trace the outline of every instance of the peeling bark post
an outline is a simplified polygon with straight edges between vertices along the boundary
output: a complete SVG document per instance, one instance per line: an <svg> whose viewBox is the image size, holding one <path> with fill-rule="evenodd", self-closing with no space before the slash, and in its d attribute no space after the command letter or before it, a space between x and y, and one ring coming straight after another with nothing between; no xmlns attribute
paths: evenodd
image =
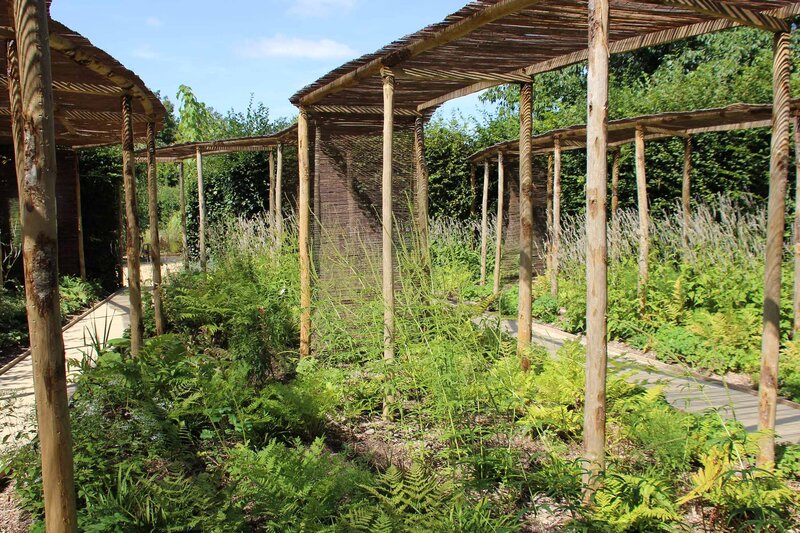
<svg viewBox="0 0 800 533"><path fill-rule="evenodd" d="M786 32L775 33L773 68L773 114L770 168L770 190L769 194L765 272L763 327L759 397L759 428L763 433L759 440L758 467L773 468L775 461L775 429L780 341L780 311L781 269L785 220L785 199L788 177L789 154L790 90L789 82L790 68L790 34Z"/></svg>
<svg viewBox="0 0 800 533"><path fill-rule="evenodd" d="M613 235L616 238L619 234L619 221L618 217L619 201L619 195L620 157L621 155L619 147L613 151L612 158L612 189L611 212Z"/></svg>
<svg viewBox="0 0 800 533"><path fill-rule="evenodd" d="M381 73L383 81L384 109L382 172L382 264L384 319L384 360L394 360L394 336L395 332L394 297L393 240L393 199L392 195L393 171L394 91L394 74L388 69L383 69ZM384 410L384 415L388 414L386 404Z"/></svg>
<svg viewBox="0 0 800 533"><path fill-rule="evenodd" d="M587 121L587 321L586 344L586 375L584 431L584 457L588 464L588 470L585 476L588 496L598 483L597 477L605 468L606 379L607 373L607 246L606 223L608 123L608 67L609 63L608 30L609 9L608 0L589 0L588 7L589 25L587 99L588 108Z"/></svg>
<svg viewBox="0 0 800 533"><path fill-rule="evenodd" d="M269 149L269 187L268 210L268 216L271 225L274 225L276 220L275 199L276 180L275 165L275 154L273 149Z"/></svg>
<svg viewBox="0 0 800 533"><path fill-rule="evenodd" d="M188 241L186 225L186 215L185 192L185 172L184 163L182 160L179 164L179 194L181 222L182 242L182 253L184 265L184 269L189 267L189 256Z"/></svg>
<svg viewBox="0 0 800 533"><path fill-rule="evenodd" d="M496 248L495 253L494 276L493 293L496 295L500 293L501 262L502 254L503 225L504 207L504 155L501 151L498 155L498 192L497 211L496 234Z"/></svg>
<svg viewBox="0 0 800 533"><path fill-rule="evenodd" d="M519 168L520 244L519 298L518 319L517 351L523 371L527 371L531 365L527 356L530 348L532 335L532 267L533 241L533 207L532 132L532 83L523 83L520 88L520 141Z"/></svg>
<svg viewBox="0 0 800 533"><path fill-rule="evenodd" d="M151 245L151 261L153 272L153 302L155 319L156 335L163 335L166 330L163 308L161 288L162 282L159 223L156 148L155 144L156 124L148 121L147 128L147 152L148 156L147 165L149 218Z"/></svg>
<svg viewBox="0 0 800 533"><path fill-rule="evenodd" d="M793 340L798 340L798 331L800 331L800 116L794 116L794 133L796 176L796 205L794 229L794 274L793 307L794 312L792 336Z"/></svg>
<svg viewBox="0 0 800 533"><path fill-rule="evenodd" d="M78 238L78 248L79 270L80 278L85 281L87 278L85 255L84 236L82 213L81 185L80 181L79 162L78 154L76 152L75 157L74 169L76 192L77 230ZM2 287L2 250L0 246L0 287Z"/></svg>
<svg viewBox="0 0 800 533"><path fill-rule="evenodd" d="M301 107L298 118L298 155L299 177L298 210L298 227L300 271L300 358L310 357L311 325L311 271L310 248L310 152L309 123L308 111Z"/></svg>
<svg viewBox="0 0 800 533"><path fill-rule="evenodd" d="M123 95L122 100L122 151L127 229L127 247L128 283L130 302L130 316L131 356L138 356L143 345L142 299L141 292L140 259L140 231L139 227L135 172L134 167L134 146L131 101L131 95Z"/></svg>
<svg viewBox="0 0 800 533"><path fill-rule="evenodd" d="M73 470L72 443L68 404L64 346L61 329L56 206L56 148L47 8L45 0L15 0L10 3L10 15L15 28L16 42L8 43L8 74L15 156L17 164L26 294L26 306L34 373L33 379L41 455L46 529L55 532L76 532L76 501Z"/></svg>
<svg viewBox="0 0 800 533"><path fill-rule="evenodd" d="M275 217L277 232L277 234L282 243L283 227L282 189L283 175L283 145L278 143L277 152L277 166L275 192L274 198L275 202Z"/></svg>
<svg viewBox="0 0 800 533"><path fill-rule="evenodd" d="M685 141L684 162L682 189L682 194L683 244L685 249L689 248L688 230L691 224L691 179L692 163L693 143L690 135Z"/></svg>
<svg viewBox="0 0 800 533"><path fill-rule="evenodd" d="M429 236L429 176L425 156L424 133L424 121L420 116L415 120L414 139L414 152L417 200L417 220L419 235L419 243L422 253L423 263L426 269L430 269Z"/></svg>
<svg viewBox="0 0 800 533"><path fill-rule="evenodd" d="M199 146L196 150L197 179L198 193L199 221L199 248L201 269L206 272L207 266L206 237L206 206L204 190L203 171L203 158Z"/></svg>
<svg viewBox="0 0 800 533"><path fill-rule="evenodd" d="M490 168L488 158L484 163L484 180L483 185L482 208L481 237L481 263L480 286L486 286L487 270L488 242L488 201L490 174Z"/></svg>
<svg viewBox="0 0 800 533"><path fill-rule="evenodd" d="M562 192L561 181L562 151L560 138L556 137L554 141L554 148L553 159L554 163L553 178L552 239L551 248L551 296L557 299L559 289L558 278L560 267L560 261L559 257L560 249L561 225L560 215L561 213L561 196Z"/></svg>
<svg viewBox="0 0 800 533"><path fill-rule="evenodd" d="M649 213L647 191L645 159L645 143L643 126L636 126L635 149L638 211L639 217L639 256L638 289L639 311L640 315L644 315L646 308L649 277Z"/></svg>

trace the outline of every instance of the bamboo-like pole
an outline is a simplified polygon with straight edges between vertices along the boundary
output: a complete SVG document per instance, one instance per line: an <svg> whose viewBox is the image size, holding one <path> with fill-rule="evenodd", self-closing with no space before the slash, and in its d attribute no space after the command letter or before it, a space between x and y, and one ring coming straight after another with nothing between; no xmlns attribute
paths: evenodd
<svg viewBox="0 0 800 533"><path fill-rule="evenodd" d="M532 83L523 83L520 88L520 139L519 170L520 246L519 295L517 349L522 369L526 372L531 364L527 356L530 348L532 336L532 275L533 233L533 197L532 142Z"/></svg>
<svg viewBox="0 0 800 533"><path fill-rule="evenodd" d="M151 243L151 261L153 272L153 300L156 334L163 335L166 330L161 291L162 281L159 223L156 148L155 144L156 124L148 121L147 128L147 152L148 156L147 165L148 197L149 219Z"/></svg>
<svg viewBox="0 0 800 533"><path fill-rule="evenodd" d="M182 253L184 265L184 269L189 267L189 257L188 240L186 222L185 184L185 172L184 161L179 161L179 193L180 211L181 225L182 247Z"/></svg>
<svg viewBox="0 0 800 533"><path fill-rule="evenodd" d="M275 161L275 154L273 149L270 149L268 158L269 172L269 182L268 215L271 224L275 224L276 218L276 211L275 194L276 184Z"/></svg>
<svg viewBox="0 0 800 533"><path fill-rule="evenodd" d="M76 193L77 230L78 244L78 250L79 270L80 278L85 281L87 277L85 254L85 248L82 209L81 188L79 166L79 158L77 153L75 153L74 166L74 170ZM2 287L2 251L0 248L0 287Z"/></svg>
<svg viewBox="0 0 800 533"><path fill-rule="evenodd" d="M394 360L395 308L393 254L393 200L392 193L393 171L394 94L394 76L389 69L382 70L384 106L383 130L382 179L382 266L384 321L384 360ZM387 405L384 405L384 414L387 415Z"/></svg>
<svg viewBox="0 0 800 533"><path fill-rule="evenodd" d="M277 231L279 238L283 236L283 215L282 198L283 176L283 145L278 143L277 152L277 164L275 190L274 201L275 199L275 213L274 213Z"/></svg>
<svg viewBox="0 0 800 533"><path fill-rule="evenodd" d="M310 153L309 120L307 109L301 108L298 117L298 155L299 177L298 210L298 228L300 271L300 358L311 356L311 284L310 233Z"/></svg>
<svg viewBox="0 0 800 533"><path fill-rule="evenodd" d="M775 33L773 67L773 108L770 168L770 180L765 267L763 328L759 396L759 429L763 432L759 440L758 467L773 467L775 462L775 430L780 342L780 311L781 269L785 220L785 197L788 179L790 111L790 34L786 32Z"/></svg>
<svg viewBox="0 0 800 533"><path fill-rule="evenodd" d="M588 467L585 481L590 489L596 487L598 480L596 476L605 469L606 378L607 374L607 245L606 222L607 181L608 115L608 70L609 62L608 29L609 8L608 0L589 0L588 7L589 23L588 41L587 118L587 303L585 414L584 419L584 455Z"/></svg>
<svg viewBox="0 0 800 533"><path fill-rule="evenodd" d="M559 290L558 278L560 267L560 260L559 256L560 252L561 226L561 196L562 192L561 179L562 157L561 139L557 136L554 140L553 163L553 185L552 232L551 255L551 273L550 277L551 285L551 296L557 299Z"/></svg>
<svg viewBox="0 0 800 533"><path fill-rule="evenodd" d="M140 228L139 224L135 173L134 164L134 145L131 100L130 95L123 95L122 100L122 152L127 228L127 247L128 283L130 302L130 320L131 354L136 357L142 348L144 331L142 316L141 278L140 271Z"/></svg>
<svg viewBox="0 0 800 533"><path fill-rule="evenodd" d="M7 56L10 104L19 193L25 279L26 304L33 369L33 379L42 467L42 477L46 530L56 532L73 532L77 530L71 430L68 404L64 346L61 330L60 299L58 280L58 256L56 198L56 148L47 6L45 0L14 0L10 5L10 14L15 28L16 42L8 42Z"/></svg>
<svg viewBox="0 0 800 533"><path fill-rule="evenodd" d="M684 158L683 178L682 185L682 207L683 229L682 235L684 248L688 249L689 246L688 231L691 224L691 179L692 165L693 143L690 135L685 141Z"/></svg>
<svg viewBox="0 0 800 533"><path fill-rule="evenodd" d="M611 211L613 234L616 237L619 233L619 221L618 217L619 203L619 189L620 167L620 148L615 148L612 154L612 188Z"/></svg>
<svg viewBox="0 0 800 533"><path fill-rule="evenodd" d="M793 301L793 321L792 338L795 340L800 340L798 333L800 330L800 116L794 116L794 139L796 174L796 201L794 231L794 278Z"/></svg>
<svg viewBox="0 0 800 533"><path fill-rule="evenodd" d="M481 264L480 285L485 287L487 276L488 242L488 235L489 231L488 224L488 202L490 174L490 167L488 159L484 163L484 177L482 203L481 236Z"/></svg>
<svg viewBox="0 0 800 533"><path fill-rule="evenodd" d="M645 158L645 147L644 128L637 125L635 139L636 178L637 182L637 200L639 220L639 233L638 284L637 291L640 315L644 313L646 308L649 277L649 216Z"/></svg>
<svg viewBox="0 0 800 533"><path fill-rule="evenodd" d="M504 168L504 155L501 151L498 155L498 190L497 211L496 234L496 241L493 292L495 294L499 294L500 290L503 229L504 203L504 189L505 185Z"/></svg>
<svg viewBox="0 0 800 533"><path fill-rule="evenodd" d="M206 205L204 189L203 166L203 157L199 146L196 150L197 181L198 193L199 221L199 227L198 231L199 237L199 248L201 269L206 272L207 266L206 237Z"/></svg>
<svg viewBox="0 0 800 533"><path fill-rule="evenodd" d="M415 120L414 139L414 151L417 200L417 222L419 234L419 244L422 254L423 261L427 268L430 264L429 243L429 175L425 155L424 132L424 121L420 116Z"/></svg>

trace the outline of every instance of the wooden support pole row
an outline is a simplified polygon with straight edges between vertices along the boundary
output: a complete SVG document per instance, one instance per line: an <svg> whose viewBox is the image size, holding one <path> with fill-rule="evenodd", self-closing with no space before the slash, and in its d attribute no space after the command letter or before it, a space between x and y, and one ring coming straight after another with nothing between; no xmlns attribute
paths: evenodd
<svg viewBox="0 0 800 533"><path fill-rule="evenodd" d="M71 433L67 392L66 364L61 325L59 284L56 200L56 148L48 20L48 8L44 0L13 0L8 6L15 31L15 41L7 43L7 59L12 127L19 193L27 313L33 369L33 379L42 470L45 522L47 532L75 532L77 528Z"/></svg>
<svg viewBox="0 0 800 533"><path fill-rule="evenodd" d="M503 234L504 201L505 191L504 152L498 153L498 192L497 209L496 232L496 244L494 269L493 292L495 295L500 293L502 248Z"/></svg>
<svg viewBox="0 0 800 533"><path fill-rule="evenodd" d="M636 178L637 184L637 200L639 220L639 246L637 290L640 317L646 312L647 294L649 279L649 217L645 157L645 133L643 127L637 125L635 139Z"/></svg>
<svg viewBox="0 0 800 533"><path fill-rule="evenodd" d="M485 287L487 276L488 237L488 202L490 175L490 166L488 160L484 162L484 179L483 184L482 207L481 234L481 260L480 285Z"/></svg>
<svg viewBox="0 0 800 533"><path fill-rule="evenodd" d="M149 219L151 246L150 252L151 256L153 291L153 300L156 335L163 335L166 330L165 319L163 313L162 294L161 290L162 280L159 223L156 151L155 141L156 123L150 122L147 125L147 175Z"/></svg>
<svg viewBox="0 0 800 533"><path fill-rule="evenodd" d="M519 166L519 186L520 232L519 239L520 257L517 353L523 370L527 371L530 365L527 355L530 348L532 337L532 291L533 239L533 182L532 159L532 83L523 83L520 88L520 143Z"/></svg>

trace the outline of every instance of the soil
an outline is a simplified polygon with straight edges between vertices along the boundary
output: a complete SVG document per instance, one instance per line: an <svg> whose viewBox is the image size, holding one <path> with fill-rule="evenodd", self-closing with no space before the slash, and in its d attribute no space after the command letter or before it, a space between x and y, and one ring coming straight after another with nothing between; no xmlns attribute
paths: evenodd
<svg viewBox="0 0 800 533"><path fill-rule="evenodd" d="M20 508L13 489L13 484L7 484L0 481L2 489L0 493L0 533L25 533L29 531L32 521L29 515Z"/></svg>

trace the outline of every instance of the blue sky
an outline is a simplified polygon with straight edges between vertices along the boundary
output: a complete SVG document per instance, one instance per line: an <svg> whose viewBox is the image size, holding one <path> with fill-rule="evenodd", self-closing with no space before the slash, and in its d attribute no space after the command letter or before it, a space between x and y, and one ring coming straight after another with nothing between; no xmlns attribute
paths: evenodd
<svg viewBox="0 0 800 533"><path fill-rule="evenodd" d="M139 74L151 90L159 90L174 101L178 86L184 84L191 86L198 98L220 111L245 109L251 95L268 106L274 116L293 116L296 110L287 100L295 91L348 60L374 50L395 39L438 21L463 6L466 0L405 0L401 2L385 0L231 0L225 2L202 0L73 0L53 0L51 16L85 36ZM474 114L481 106L473 95L446 106L445 114L456 108L467 114Z"/></svg>

